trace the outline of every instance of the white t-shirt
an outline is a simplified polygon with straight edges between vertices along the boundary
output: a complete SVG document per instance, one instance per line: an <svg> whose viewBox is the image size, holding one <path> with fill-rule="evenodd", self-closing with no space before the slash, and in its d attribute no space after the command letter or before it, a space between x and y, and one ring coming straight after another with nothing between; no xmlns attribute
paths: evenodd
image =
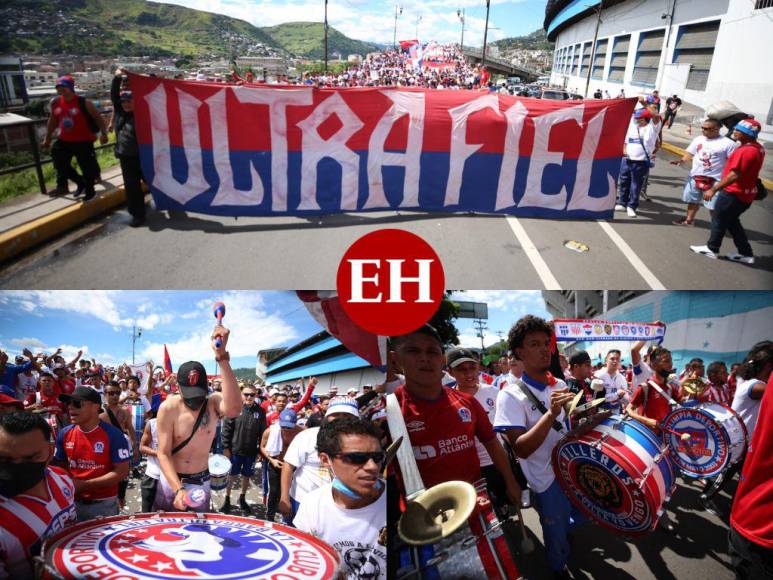
<svg viewBox="0 0 773 580"><path fill-rule="evenodd" d="M523 428L527 430L533 428L543 415L531 402L516 384L511 384L500 390L497 397L494 424L495 431L503 433L512 428ZM539 447L527 458L519 458L519 462L531 489L536 493L541 493L547 490L553 482L555 478L551 463L551 454L556 444L566 433L565 413L563 409L557 419L565 428L559 433L552 426L545 439ZM541 390L533 385L540 385L524 374L522 378L529 388L544 405L546 409L550 408L550 395L554 390L567 387L563 381L556 379L553 385L545 386Z"/></svg>
<svg viewBox="0 0 773 580"><path fill-rule="evenodd" d="M478 391L474 394L475 399L479 402L488 415L489 420L494 421L496 413L496 403L499 389L490 385L480 384ZM476 448L480 462L481 467L492 465L493 463L485 447L476 439Z"/></svg>
<svg viewBox="0 0 773 580"><path fill-rule="evenodd" d="M618 391L622 390L627 393L628 391L628 384L621 372L617 371L614 375L610 375L606 369L601 369L593 375L604 382L606 400L610 403L619 403Z"/></svg>
<svg viewBox="0 0 773 580"><path fill-rule="evenodd" d="M38 379L37 374L34 370L29 377L26 373L21 373L17 375L17 388L16 390L18 399L23 401L28 395L34 394L37 390L37 383Z"/></svg>
<svg viewBox="0 0 773 580"><path fill-rule="evenodd" d="M146 469L145 474L154 479L159 479L161 472L157 457L148 455L147 458ZM156 426L157 419L153 418L148 421L151 435L151 443L150 447L156 451L158 448L158 441L157 424Z"/></svg>
<svg viewBox="0 0 773 580"><path fill-rule="evenodd" d="M746 426L750 440L756 424L762 399L755 400L750 397L751 390L756 384L764 382L757 379L741 380L737 385L732 405L732 409L742 418Z"/></svg>
<svg viewBox="0 0 773 580"><path fill-rule="evenodd" d="M289 445L285 454L284 461L296 468L290 489L290 495L296 502L302 502L306 494L332 481L328 468L323 466L316 450L317 436L320 427L314 427L305 430L298 434Z"/></svg>
<svg viewBox="0 0 773 580"><path fill-rule="evenodd" d="M626 151L629 159L636 161L646 161L648 154L651 159L656 145L661 123L649 122L645 127L639 127L632 118L626 136ZM642 141L648 153L646 154L642 146Z"/></svg>
<svg viewBox="0 0 773 580"><path fill-rule="evenodd" d="M690 176L707 176L717 180L721 178L722 171L731 153L737 148L739 144L724 136L718 137L713 139L709 139L702 135L695 138L685 150L693 156Z"/></svg>
<svg viewBox="0 0 773 580"><path fill-rule="evenodd" d="M633 365L633 377L632 384L633 388L643 383L645 383L654 376L654 373L649 365L645 361L641 360L638 365Z"/></svg>
<svg viewBox="0 0 773 580"><path fill-rule="evenodd" d="M385 580L387 563L385 546L379 543L379 537L386 524L386 493L382 492L381 496L373 503L360 509L345 509L336 504L333 498L332 484L327 484L308 493L302 501L293 522L296 528L319 538L334 548L340 554L346 579L357 580L364 578L376 580Z"/></svg>

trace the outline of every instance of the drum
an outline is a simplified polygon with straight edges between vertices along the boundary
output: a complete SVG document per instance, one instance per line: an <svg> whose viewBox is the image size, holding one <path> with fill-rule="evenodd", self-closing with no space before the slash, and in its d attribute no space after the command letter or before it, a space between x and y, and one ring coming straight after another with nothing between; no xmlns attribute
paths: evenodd
<svg viewBox="0 0 773 580"><path fill-rule="evenodd" d="M219 491L226 488L231 467L231 461L225 455L215 454L210 454L208 464L209 471L211 476L210 483L210 489L213 491Z"/></svg>
<svg viewBox="0 0 773 580"><path fill-rule="evenodd" d="M44 579L71 579L89 577L133 579L149 579L198 578L240 580L256 578L282 578L327 579L335 577L340 567L340 557L332 547L310 535L282 525L254 519L220 514L196 514L185 512L160 512L153 514L138 514L130 517L116 516L78 523L48 538L43 545L41 556Z"/></svg>
<svg viewBox="0 0 773 580"><path fill-rule="evenodd" d="M436 544L416 546L404 546L400 549L399 562L396 578L433 578L465 580L515 580L521 577L507 545L502 526L495 513L486 488L485 480L481 480L476 484L477 504L466 524Z"/></svg>
<svg viewBox="0 0 773 580"><path fill-rule="evenodd" d="M128 409L131 415L131 420L135 433L135 439L133 442L132 450L135 447L139 447L140 442L144 429L145 416L144 415L144 406L139 402L138 404L129 404ZM138 459L135 465L135 460L132 460L132 466L136 468L139 463Z"/></svg>
<svg viewBox="0 0 773 580"><path fill-rule="evenodd" d="M672 450L671 459L684 476L698 478L710 478L719 474L742 458L749 440L745 424L738 414L729 407L720 403L688 401L668 415L663 423L663 441ZM691 435L687 440L681 436L685 433Z"/></svg>
<svg viewBox="0 0 773 580"><path fill-rule="evenodd" d="M570 433L558 442L553 451L552 462L557 480L571 502L600 525L616 532L631 536L643 535L654 528L663 512L663 506L670 498L676 483L674 471L669 458L668 448L644 425L630 418L612 414L587 429Z"/></svg>

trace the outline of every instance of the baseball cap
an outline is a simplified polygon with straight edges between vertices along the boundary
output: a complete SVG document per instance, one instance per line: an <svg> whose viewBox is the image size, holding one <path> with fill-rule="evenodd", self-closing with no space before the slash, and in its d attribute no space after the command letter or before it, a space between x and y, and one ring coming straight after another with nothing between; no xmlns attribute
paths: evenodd
<svg viewBox="0 0 773 580"><path fill-rule="evenodd" d="M357 417L359 417L359 411L357 403L354 398L346 396L338 396L332 398L325 414L326 417L332 414L339 413L347 413Z"/></svg>
<svg viewBox="0 0 773 580"><path fill-rule="evenodd" d="M55 85L57 88L61 86L67 87L71 90L75 91L74 80L71 75L63 75L58 78Z"/></svg>
<svg viewBox="0 0 773 580"><path fill-rule="evenodd" d="M637 110L636 110L633 115L635 119L644 119L648 120L652 118L652 113L651 115L650 111L645 108L641 108Z"/></svg>
<svg viewBox="0 0 773 580"><path fill-rule="evenodd" d="M463 348L455 348L447 353L446 357L448 366L450 368L454 368L466 362L472 362L477 363L478 359L471 350Z"/></svg>
<svg viewBox="0 0 773 580"><path fill-rule="evenodd" d="M5 393L0 392L0 406L14 406L21 410L23 407L23 402Z"/></svg>
<svg viewBox="0 0 773 580"><path fill-rule="evenodd" d="M54 377L53 373L50 368L43 366L38 371L38 376L40 377L45 376L49 376Z"/></svg>
<svg viewBox="0 0 773 580"><path fill-rule="evenodd" d="M280 427L288 427L290 428L295 426L297 421L297 415L295 411L291 409L284 409L280 414L279 419Z"/></svg>
<svg viewBox="0 0 773 580"><path fill-rule="evenodd" d="M68 403L73 400L92 402L100 405L102 402L100 394L93 388L86 386L80 386L75 389L72 394L61 394L58 396L59 402Z"/></svg>
<svg viewBox="0 0 773 580"><path fill-rule="evenodd" d="M761 129L761 126L759 122L752 118L748 118L740 121L735 125L734 129L740 132L745 134L750 137L756 139Z"/></svg>
<svg viewBox="0 0 773 580"><path fill-rule="evenodd" d="M206 370L200 362L196 361L188 361L179 367L177 375L178 384L182 387L195 388L201 390L203 394L207 394L207 377Z"/></svg>
<svg viewBox="0 0 773 580"><path fill-rule="evenodd" d="M347 394L351 393L355 393L355 395L358 391L359 390L353 387L347 390Z"/></svg>

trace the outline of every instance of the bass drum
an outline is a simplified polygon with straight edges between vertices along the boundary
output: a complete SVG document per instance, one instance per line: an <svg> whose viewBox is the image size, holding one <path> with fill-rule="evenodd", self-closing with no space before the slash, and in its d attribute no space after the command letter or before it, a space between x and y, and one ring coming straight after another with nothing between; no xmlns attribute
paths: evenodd
<svg viewBox="0 0 773 580"><path fill-rule="evenodd" d="M718 475L742 458L746 450L749 440L745 424L739 415L729 407L720 403L688 401L668 415L664 422L663 441L672 451L671 458L678 470L685 476L696 478L711 478ZM689 438L683 439L682 434L688 434Z"/></svg>
<svg viewBox="0 0 773 580"><path fill-rule="evenodd" d="M161 512L153 514L139 514L131 517L117 516L78 523L45 540L38 565L42 570L41 578L65 580L88 577L96 578L151 579L197 578L239 580L258 578L301 578L315 580L335 578L340 570L340 557L332 547L310 535L282 525L254 519L220 514L196 514L181 512Z"/></svg>
<svg viewBox="0 0 773 580"><path fill-rule="evenodd" d="M670 451L646 426L628 417L613 414L579 433L570 433L558 442L553 452L552 463L557 480L571 502L601 526L628 536L640 536L654 529L663 512L663 506L670 498L676 483L673 467L668 457Z"/></svg>
<svg viewBox="0 0 773 580"><path fill-rule="evenodd" d="M224 490L227 486L228 478L231 468L231 461L225 455L217 454L210 454L208 462L208 467L210 474L210 489L213 491L219 491Z"/></svg>

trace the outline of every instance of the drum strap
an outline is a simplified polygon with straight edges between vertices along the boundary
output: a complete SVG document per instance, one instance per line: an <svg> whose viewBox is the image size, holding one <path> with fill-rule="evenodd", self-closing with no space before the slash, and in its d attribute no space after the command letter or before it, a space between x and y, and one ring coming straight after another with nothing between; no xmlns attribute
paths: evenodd
<svg viewBox="0 0 773 580"><path fill-rule="evenodd" d="M172 455L176 454L188 444L198 429L202 421L205 414L208 410L208 398L205 400L194 424L190 435L185 440L174 447L172 451Z"/></svg>
<svg viewBox="0 0 773 580"><path fill-rule="evenodd" d="M117 419L114 414L107 405L106 407L105 405L105 410L107 413L111 423L117 428L121 429L121 427Z"/></svg>
<svg viewBox="0 0 773 580"><path fill-rule="evenodd" d="M515 383L529 400L542 414L548 413L548 411L544 404L536 396L521 379L516 379ZM562 424L558 421L554 419L552 426L553 429L560 433L564 431Z"/></svg>
<svg viewBox="0 0 773 580"><path fill-rule="evenodd" d="M407 499L412 499L412 497L425 489L416 461L410 439L399 402L395 394L389 394L387 398L386 406L387 418L391 438L394 441L403 436L403 443L398 449L396 454L403 479Z"/></svg>
<svg viewBox="0 0 773 580"><path fill-rule="evenodd" d="M656 383L652 380L648 380L647 384L652 387L673 406L678 406L678 403L669 395Z"/></svg>

